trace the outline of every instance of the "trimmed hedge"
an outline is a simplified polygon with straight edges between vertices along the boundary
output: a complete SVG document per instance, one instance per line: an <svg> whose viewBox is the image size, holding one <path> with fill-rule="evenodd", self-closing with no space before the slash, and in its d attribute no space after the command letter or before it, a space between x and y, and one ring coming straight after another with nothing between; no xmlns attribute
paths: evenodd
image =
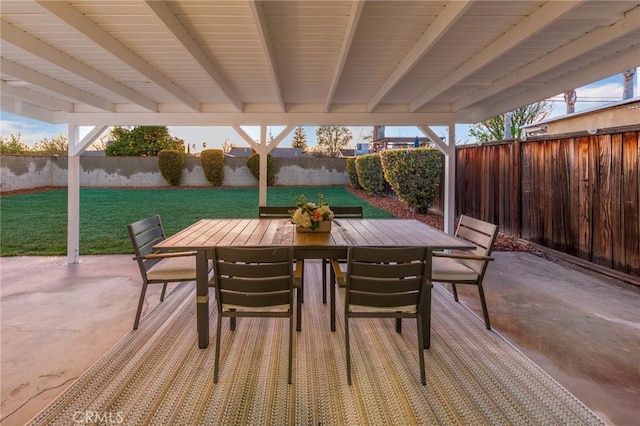
<svg viewBox="0 0 640 426"><path fill-rule="evenodd" d="M381 152L381 161L385 177L400 200L409 206L412 211L419 213L426 213L438 192L441 175L442 161L442 153L436 149L430 148L420 148L404 150L390 150Z"/></svg>
<svg viewBox="0 0 640 426"><path fill-rule="evenodd" d="M356 160L356 168L359 185L370 195L383 195L385 187L385 179L382 167L380 154L369 154L357 157Z"/></svg>
<svg viewBox="0 0 640 426"><path fill-rule="evenodd" d="M175 150L170 150L166 149L160 151L158 154L159 169L163 177L168 184L172 186L179 186L185 161L184 158L184 152Z"/></svg>
<svg viewBox="0 0 640 426"><path fill-rule="evenodd" d="M221 186L224 178L224 154L222 150L218 149L208 149L202 151L200 155L200 159L204 174L207 180L214 186Z"/></svg>
<svg viewBox="0 0 640 426"><path fill-rule="evenodd" d="M254 177L259 180L260 177L259 172L259 167L260 157L258 153L255 153L248 159L246 164L249 170ZM267 154L267 185L271 186L275 185L275 177L274 162L271 154Z"/></svg>
<svg viewBox="0 0 640 426"><path fill-rule="evenodd" d="M358 177L356 167L356 157L347 157L346 160L346 172L351 185L353 188L360 189L361 187L358 181Z"/></svg>

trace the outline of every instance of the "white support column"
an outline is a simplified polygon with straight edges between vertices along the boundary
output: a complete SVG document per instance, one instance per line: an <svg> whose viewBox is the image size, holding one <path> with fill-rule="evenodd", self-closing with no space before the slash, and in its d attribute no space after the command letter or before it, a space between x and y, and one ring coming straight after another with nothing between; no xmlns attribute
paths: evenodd
<svg viewBox="0 0 640 426"><path fill-rule="evenodd" d="M68 127L68 215L67 238L67 264L74 264L79 262L79 223L80 209L79 205L80 179L80 160L79 153L77 149L79 140L79 127L69 122Z"/></svg>
<svg viewBox="0 0 640 426"><path fill-rule="evenodd" d="M445 153L445 185L444 208L444 231L452 236L455 231L455 212L456 174L456 165L455 122L448 125L449 131L447 147L447 153Z"/></svg>
<svg viewBox="0 0 640 426"><path fill-rule="evenodd" d="M259 178L259 206L266 206L267 198L267 155L289 134L297 127L293 125L289 125L270 142L267 141L267 125L261 125L260 136L260 140L257 144L240 126L234 125L231 127L258 153L260 157Z"/></svg>
<svg viewBox="0 0 640 426"><path fill-rule="evenodd" d="M74 264L79 262L79 233L80 211L80 154L99 137L103 134L108 126L96 126L80 141L80 127L69 122L68 129L68 215L67 238L67 264Z"/></svg>
<svg viewBox="0 0 640 426"><path fill-rule="evenodd" d="M448 125L448 137L446 143L428 126L417 126L436 146L445 156L444 169L445 167L444 198L443 214L444 216L444 231L452 236L455 232L455 192L456 188L455 184L456 166L455 137L455 123Z"/></svg>
<svg viewBox="0 0 640 426"><path fill-rule="evenodd" d="M268 158L267 135L267 125L261 125L260 132L260 148L258 152L260 157L259 166L259 206L267 206L267 162Z"/></svg>

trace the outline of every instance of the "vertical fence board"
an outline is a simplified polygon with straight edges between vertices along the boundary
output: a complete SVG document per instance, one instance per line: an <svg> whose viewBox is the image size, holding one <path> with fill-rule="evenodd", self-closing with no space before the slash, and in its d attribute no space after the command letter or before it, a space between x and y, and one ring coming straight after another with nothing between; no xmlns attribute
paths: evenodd
<svg viewBox="0 0 640 426"><path fill-rule="evenodd" d="M591 225L593 218L591 204L592 200L591 189L591 181L597 170L591 168L592 164L591 158L595 155L589 150L589 138L583 137L578 140L580 156L579 161L579 173L580 177L579 188L579 224L578 228L579 232L579 245L578 256L583 259L591 261L592 257L592 250Z"/></svg>
<svg viewBox="0 0 640 426"><path fill-rule="evenodd" d="M599 191L599 200L595 210L599 212L598 218L596 222L599 226L598 232L594 232L594 262L601 265L609 267L613 267L612 261L612 222L613 206L611 189L612 171L611 135L602 135L604 136L592 138L598 140L598 153L599 169L596 192Z"/></svg>
<svg viewBox="0 0 640 426"><path fill-rule="evenodd" d="M521 235L524 239L531 240L532 236L530 214L532 199L531 200L532 188L532 176L531 165L532 161L531 150L532 144L521 144L521 223L520 227L521 231Z"/></svg>
<svg viewBox="0 0 640 426"><path fill-rule="evenodd" d="M512 188L511 223L512 235L516 238L520 237L521 227L520 215L521 213L521 141L515 141L509 161L513 163Z"/></svg>
<svg viewBox="0 0 640 426"><path fill-rule="evenodd" d="M559 141L555 140L550 142L541 144L541 151L544 158L542 165L541 173L544 177L543 183L539 190L542 192L541 205L541 220L544 245L552 248L555 247L554 240L555 211L557 202L557 185L555 173L555 151L554 149Z"/></svg>
<svg viewBox="0 0 640 426"><path fill-rule="evenodd" d="M622 141L623 139L623 134L613 134L611 137L611 174L609 178L610 183L611 203L611 264L614 269L621 270L625 270L624 235L625 223L624 218L623 187L624 183Z"/></svg>
<svg viewBox="0 0 640 426"><path fill-rule="evenodd" d="M638 133L623 133L623 185L624 189L623 194L624 235L625 257L625 267L624 271L631 274L640 275L640 220L639 216L640 206L640 146Z"/></svg>
<svg viewBox="0 0 640 426"><path fill-rule="evenodd" d="M535 198L535 203L532 208L534 213L531 217L532 223L532 229L536 238L534 241L543 245L548 245L545 239L544 220L544 214L547 195L550 191L545 180L545 169L546 165L545 147L545 143L538 143L533 145L535 155L532 168L535 172L532 180L535 190L534 194Z"/></svg>

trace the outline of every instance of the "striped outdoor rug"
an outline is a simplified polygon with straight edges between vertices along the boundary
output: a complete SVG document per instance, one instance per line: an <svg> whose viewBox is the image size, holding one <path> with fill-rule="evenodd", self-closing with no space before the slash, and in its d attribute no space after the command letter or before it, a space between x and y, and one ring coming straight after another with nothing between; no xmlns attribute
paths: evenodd
<svg viewBox="0 0 640 426"><path fill-rule="evenodd" d="M594 413L520 352L495 333L484 329L483 323L438 286L434 289L431 348L425 351L427 386L420 386L415 321L404 320L402 334L396 334L393 320L353 320L351 324L353 386L347 386L343 320L339 309L337 331L332 333L329 328L329 305L322 305L319 291L320 267L312 262L308 268L302 331L295 334L293 385L287 385L287 321L282 319L239 319L236 331L230 332L227 321L223 323L220 381L213 385L216 308L211 302L211 342L207 350L198 349L195 322L195 293L193 284L180 284L141 324L139 330L129 334L31 422L37 425L67 425L92 421L101 424L181 424L359 425L406 424L435 425L529 424L540 425L561 424L565 425L604 424Z"/></svg>

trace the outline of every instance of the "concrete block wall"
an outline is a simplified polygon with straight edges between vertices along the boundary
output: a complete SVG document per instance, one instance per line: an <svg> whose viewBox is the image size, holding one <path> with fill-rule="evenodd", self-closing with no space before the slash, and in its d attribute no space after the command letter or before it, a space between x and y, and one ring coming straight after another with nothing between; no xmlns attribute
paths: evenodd
<svg viewBox="0 0 640 426"><path fill-rule="evenodd" d="M158 169L157 157L99 157L87 156L80 159L80 181L82 187L166 187L167 185ZM67 186L68 162L66 156L1 155L0 160L0 192L28 189L50 186ZM289 186L320 185L348 185L345 159L337 158L274 158L276 173L276 185ZM223 186L247 187L258 186L258 181L251 174L246 166L246 158L225 158ZM186 157L181 183L184 186L211 186L204 176L199 157Z"/></svg>

